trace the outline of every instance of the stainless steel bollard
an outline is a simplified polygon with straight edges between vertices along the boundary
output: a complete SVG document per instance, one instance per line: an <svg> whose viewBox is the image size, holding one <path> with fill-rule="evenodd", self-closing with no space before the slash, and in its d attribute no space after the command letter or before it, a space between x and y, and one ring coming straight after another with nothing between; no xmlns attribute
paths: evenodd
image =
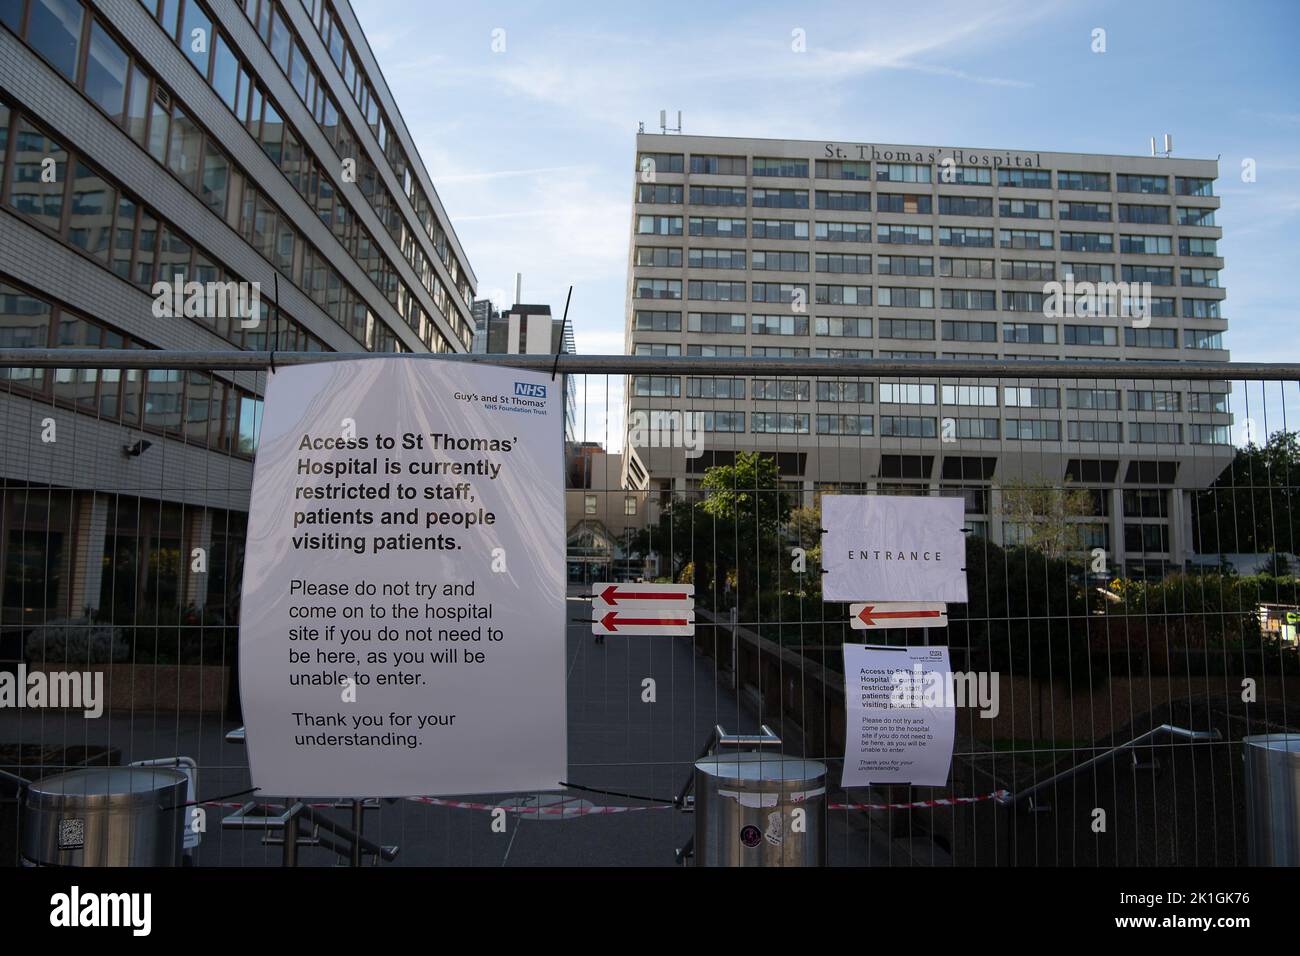
<svg viewBox="0 0 1300 956"><path fill-rule="evenodd" d="M825 862L826 790L827 767L821 762L769 752L743 752L708 756L695 762L695 861L697 866L734 866L738 867L823 866Z"/></svg>
<svg viewBox="0 0 1300 956"><path fill-rule="evenodd" d="M88 867L137 866L181 866L188 780L181 771L161 768L107 767L78 769L42 779L28 786L23 804L21 845L24 864L38 866L54 865Z"/></svg>
<svg viewBox="0 0 1300 956"><path fill-rule="evenodd" d="M1300 866L1300 733L1276 733L1242 737L1245 772L1248 864L1258 866Z"/></svg>

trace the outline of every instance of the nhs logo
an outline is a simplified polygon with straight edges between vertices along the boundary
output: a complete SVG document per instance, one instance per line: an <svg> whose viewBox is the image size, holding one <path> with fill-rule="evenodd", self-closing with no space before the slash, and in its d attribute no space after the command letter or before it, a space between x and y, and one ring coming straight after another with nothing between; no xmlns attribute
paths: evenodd
<svg viewBox="0 0 1300 956"><path fill-rule="evenodd" d="M546 398L547 391L545 385L520 382L514 382L514 392L515 396L531 398Z"/></svg>

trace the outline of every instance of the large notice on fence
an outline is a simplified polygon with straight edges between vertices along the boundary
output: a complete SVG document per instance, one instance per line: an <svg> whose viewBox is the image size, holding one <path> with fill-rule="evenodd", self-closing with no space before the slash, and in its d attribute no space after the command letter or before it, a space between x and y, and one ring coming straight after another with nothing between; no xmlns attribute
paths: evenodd
<svg viewBox="0 0 1300 956"><path fill-rule="evenodd" d="M240 688L253 785L268 795L359 797L553 790L566 774L563 389L546 374L412 358L387 357L285 368L269 377L250 508L241 615Z"/></svg>
<svg viewBox="0 0 1300 956"><path fill-rule="evenodd" d="M903 647L859 645L843 644L846 687L846 746L842 787L876 784L910 784L918 786L946 786L955 735L955 712L948 647Z"/></svg>

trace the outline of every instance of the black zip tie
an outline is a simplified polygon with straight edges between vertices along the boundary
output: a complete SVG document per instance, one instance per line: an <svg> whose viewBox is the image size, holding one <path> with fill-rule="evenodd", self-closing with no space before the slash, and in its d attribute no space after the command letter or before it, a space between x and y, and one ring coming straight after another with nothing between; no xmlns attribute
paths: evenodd
<svg viewBox="0 0 1300 956"><path fill-rule="evenodd" d="M676 804L675 798L664 799L662 798L645 796L617 791L588 787L559 780L559 785L567 788L597 794L621 797L655 803L672 805Z"/></svg>
<svg viewBox="0 0 1300 956"><path fill-rule="evenodd" d="M567 325L567 315L573 287L570 285L566 299L566 303L563 315L560 335L552 371L552 382L554 382L557 373L559 357L563 348L564 336L564 332Z"/></svg>
<svg viewBox="0 0 1300 956"><path fill-rule="evenodd" d="M275 300L274 307L274 328L270 358L270 364L271 374L275 374L277 370L275 364L275 353L278 349L280 322L280 314L278 280L279 274L278 269L273 271L273 284Z"/></svg>
<svg viewBox="0 0 1300 956"><path fill-rule="evenodd" d="M188 801L174 806L162 808L164 810L172 810L197 806L207 803L219 802L234 798L254 793L260 790L260 787L253 787L245 790L228 794L207 798L203 800Z"/></svg>

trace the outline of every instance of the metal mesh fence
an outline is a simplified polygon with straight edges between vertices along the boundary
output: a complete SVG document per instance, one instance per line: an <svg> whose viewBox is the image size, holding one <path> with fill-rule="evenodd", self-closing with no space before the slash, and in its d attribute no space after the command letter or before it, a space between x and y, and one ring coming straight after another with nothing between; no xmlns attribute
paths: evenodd
<svg viewBox="0 0 1300 956"><path fill-rule="evenodd" d="M0 706L0 770L31 780L77 766L190 759L197 770L196 807L204 811L188 859L201 866L363 863L390 865L672 864L691 837L691 815L673 801L716 727L745 734L772 727L784 753L827 762L831 769L825 858L833 865L1230 865L1246 863L1241 737L1300 729L1300 663L1297 659L1300 446L1294 437L1300 369L1278 366L1107 363L468 356L431 358L553 368L568 376L576 400L567 456L569 785L552 792L289 804L252 793L239 732L237 625L247 505L267 366L332 359L330 355L11 350L0 354L4 441L0 512L0 670L15 676L60 671L103 674L102 715L30 706ZM846 605L821 600L821 500L835 494L953 496L965 502L968 604L950 606L948 628L853 633ZM846 731L843 643L943 644L980 691L959 712L949 787L838 788ZM692 582L697 590L694 638L592 637L587 601L594 581ZM0 781L0 860L17 863L19 810L12 784Z"/></svg>

